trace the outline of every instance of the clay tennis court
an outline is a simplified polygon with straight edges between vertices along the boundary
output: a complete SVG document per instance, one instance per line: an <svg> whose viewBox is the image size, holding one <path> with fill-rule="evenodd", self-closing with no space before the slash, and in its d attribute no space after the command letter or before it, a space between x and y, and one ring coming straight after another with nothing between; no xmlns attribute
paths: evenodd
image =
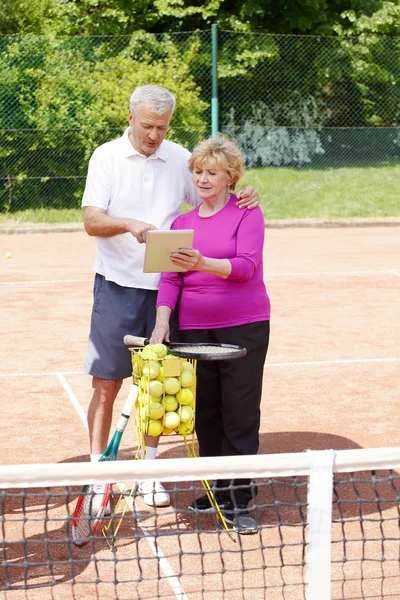
<svg viewBox="0 0 400 600"><path fill-rule="evenodd" d="M361 227L267 228L264 258L265 279L272 306L271 337L264 378L260 453L270 454L319 449L377 448L400 445L398 385L400 366L400 226ZM0 465L88 461L88 449L85 416L91 394L91 380L82 370L86 349L92 297L94 241L83 232L0 235L0 279L2 358L0 370L1 424ZM31 568L28 581L24 581L22 554L15 545L12 556L14 566L21 562L21 571L13 569L12 589L0 593L0 597L13 600L76 599L141 598L239 600L246 589L246 600L303 598L303 592L290 591L290 581L295 582L301 566L294 566L286 572L287 591L282 593L280 568L274 568L274 556L263 555L272 571L264 575L272 589L264 594L262 576L252 571L261 557L253 551L259 542L258 536L242 536L239 543L244 552L229 555L231 540L209 535L200 549L196 534L186 536L179 556L173 553L175 536L165 536L157 543L169 562L170 576L158 581L155 555L150 543L126 543L119 549L118 559L129 561L129 581L137 579L139 564L131 560L140 553L144 559L144 581L137 587L120 582L117 595L114 583L100 587L71 585L72 579L82 582L95 580L96 563L90 560L90 548L74 550L74 559L82 559L79 571L72 574L62 545L58 548L54 579L58 584L48 588L48 570ZM398 565L385 574L389 581L385 597L379 587L380 569L371 578L367 597L356 580L349 596L333 586L334 598L400 598L400 574ZM177 522L171 509L160 509L156 520L140 502L141 527L150 537L156 526L173 532ZM205 562L218 562L220 545L228 552L225 567L241 572L239 578L223 579L218 571L200 583L199 551ZM160 445L159 458L184 457L186 453L181 437L166 437ZM130 423L121 443L121 458L133 458L137 446L134 425ZM100 537L94 552L102 570L113 572L113 555ZM39 520L23 532L31 540L40 540L42 524ZM184 518L178 523L190 532L194 527L194 519ZM128 392L129 380L123 386L115 419ZM270 529L270 544L279 549L279 536ZM285 542L301 543L294 527ZM62 527L61 521L52 526L55 540ZM398 514L394 499L386 514ZM14 525L16 540L23 528L17 521ZM54 506L54 515L61 514L60 506ZM269 514L261 514L261 520L269 521ZM40 511L32 502L31 511ZM3 258L9 250L13 258ZM9 512L17 518L14 506Z"/></svg>

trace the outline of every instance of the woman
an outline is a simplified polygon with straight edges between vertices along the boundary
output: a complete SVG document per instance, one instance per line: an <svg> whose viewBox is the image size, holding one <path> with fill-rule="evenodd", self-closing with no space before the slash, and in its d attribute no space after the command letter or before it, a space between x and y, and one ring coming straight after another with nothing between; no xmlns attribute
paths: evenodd
<svg viewBox="0 0 400 600"><path fill-rule="evenodd" d="M169 338L169 318L179 299L179 326L181 342L213 342L238 344L247 348L247 355L241 359L211 362L200 361L197 368L196 431L201 456L251 455L258 452L263 369L269 341L270 304L263 280L264 219L260 208L237 210L237 197L231 192L244 172L243 161L239 150L234 142L221 135L202 142L196 147L189 161L189 166L195 187L203 202L199 207L177 218L172 225L172 229L194 229L193 249L182 249L171 256L171 261L185 269L184 273L163 273L157 300L157 318L151 341L157 343ZM217 481L216 498L226 520L240 533L255 533L259 527L246 508L258 490L248 479L233 481L233 489L228 489L230 481ZM206 495L191 503L189 510L209 512L213 509Z"/></svg>

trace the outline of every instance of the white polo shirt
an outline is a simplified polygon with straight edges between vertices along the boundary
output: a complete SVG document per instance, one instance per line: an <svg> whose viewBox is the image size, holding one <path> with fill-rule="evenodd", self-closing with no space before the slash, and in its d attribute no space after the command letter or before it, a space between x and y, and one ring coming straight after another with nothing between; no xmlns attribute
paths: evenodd
<svg viewBox="0 0 400 600"><path fill-rule="evenodd" d="M164 140L155 153L148 157L142 155L133 148L128 136L128 127L121 137L98 147L90 159L82 207L91 206L105 210L107 215L119 218L133 218L152 224L158 229L168 230L175 218L181 214L181 203L185 201L196 207L201 201L195 192L188 166L190 152L178 144ZM111 237L96 237L96 258L93 270L121 286L157 290L161 274L143 273L143 267L145 244L139 244L131 232Z"/></svg>

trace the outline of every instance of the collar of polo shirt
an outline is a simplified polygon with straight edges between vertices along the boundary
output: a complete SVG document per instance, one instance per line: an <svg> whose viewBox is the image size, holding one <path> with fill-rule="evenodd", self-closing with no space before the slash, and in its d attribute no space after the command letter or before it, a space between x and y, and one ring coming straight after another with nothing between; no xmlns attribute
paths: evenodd
<svg viewBox="0 0 400 600"><path fill-rule="evenodd" d="M135 155L144 156L138 152L133 146L129 138L129 126L124 132L122 137L123 151L124 156L128 158ZM163 147L165 141L163 141L155 153L145 159L151 160L160 159L166 162L168 160L168 156Z"/></svg>

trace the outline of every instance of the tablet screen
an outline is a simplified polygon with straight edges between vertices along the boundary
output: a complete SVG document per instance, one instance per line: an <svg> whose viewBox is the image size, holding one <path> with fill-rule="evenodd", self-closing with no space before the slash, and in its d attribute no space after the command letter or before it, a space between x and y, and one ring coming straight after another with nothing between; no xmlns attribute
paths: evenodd
<svg viewBox="0 0 400 600"><path fill-rule="evenodd" d="M185 272L183 268L175 265L170 261L170 257L173 252L178 252L180 248L192 248L194 234L194 230L170 230L166 231L154 230L150 230L147 234L143 272L147 273L170 272Z"/></svg>

